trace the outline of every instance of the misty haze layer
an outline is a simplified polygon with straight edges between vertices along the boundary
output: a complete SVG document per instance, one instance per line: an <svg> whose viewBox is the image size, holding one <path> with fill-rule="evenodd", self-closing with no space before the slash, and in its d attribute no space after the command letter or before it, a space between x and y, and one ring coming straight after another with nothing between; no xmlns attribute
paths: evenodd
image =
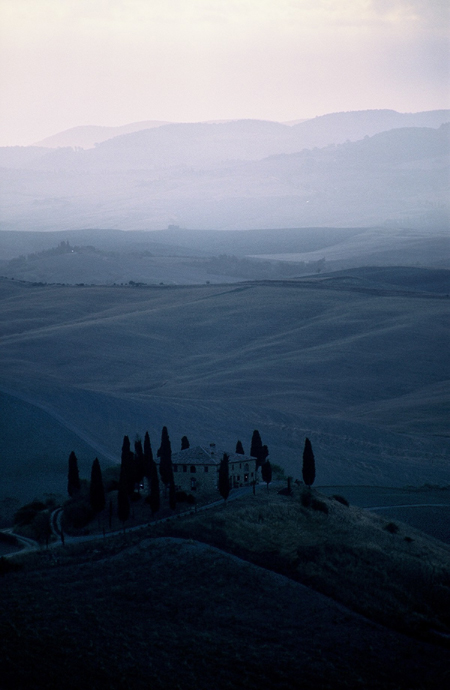
<svg viewBox="0 0 450 690"><path fill-rule="evenodd" d="M442 225L448 218L449 145L449 111L402 114L391 111L365 111L327 115L292 126L262 121L162 125L114 137L90 149L26 147L0 148L1 228L11 230L61 230L85 227L104 227L126 229L161 229L171 224L198 229L237 229L315 226L370 226L393 223L417 227Z"/></svg>

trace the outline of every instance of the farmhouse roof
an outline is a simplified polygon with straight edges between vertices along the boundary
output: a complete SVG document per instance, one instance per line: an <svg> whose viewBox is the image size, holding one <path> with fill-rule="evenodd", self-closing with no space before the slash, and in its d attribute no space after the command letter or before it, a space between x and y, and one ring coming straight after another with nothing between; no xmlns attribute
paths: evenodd
<svg viewBox="0 0 450 690"><path fill-rule="evenodd" d="M221 454L216 453L212 456L210 451L201 446L195 446L177 452L172 454L172 460L173 464L201 464L216 465L220 464Z"/></svg>
<svg viewBox="0 0 450 690"><path fill-rule="evenodd" d="M213 455L210 449L206 449L205 447L198 445L172 454L172 464L189 464L212 465L218 466L223 456L224 451L215 449ZM228 453L230 462L241 462L255 459L245 455L233 453Z"/></svg>

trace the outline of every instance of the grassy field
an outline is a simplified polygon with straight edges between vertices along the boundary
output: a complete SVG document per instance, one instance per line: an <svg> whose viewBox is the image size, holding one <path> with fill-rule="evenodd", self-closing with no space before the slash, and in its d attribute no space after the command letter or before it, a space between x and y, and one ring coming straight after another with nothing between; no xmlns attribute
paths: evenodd
<svg viewBox="0 0 450 690"><path fill-rule="evenodd" d="M450 549L401 524L395 532L388 521L314 492L309 506L296 486L292 498L263 491L208 511L106 540L55 549L16 559L23 569L5 574L0 591L2 678L5 687L55 689L60 687L127 688L225 688L358 688L438 690L447 684L450 652L447 647Z"/></svg>
<svg viewBox="0 0 450 690"><path fill-rule="evenodd" d="M442 436L447 430L447 304L445 298L378 290L360 291L348 286L321 285L298 282L169 288L39 287L0 281L0 304L3 334L0 343L2 362L0 391L14 401L14 416L2 419L2 472L7 484L2 488L3 496L23 495L24 484L37 480L33 472L18 473L25 463L43 474L42 491L65 492L68 455L76 443L87 468L95 456L119 460L123 435L144 434L147 428L156 447L163 424L168 426L174 450L185 433L193 445L214 442L220 447L233 449L239 437L247 450L253 429L258 428L275 461L296 478L300 475L300 458L305 436L310 436L317 459L317 482L321 484L419 485L427 482L448 484L448 440ZM48 449L48 438L53 435L55 449L46 471L43 459ZM33 498L37 485L29 486L28 498ZM11 474L11 466L18 468L15 483Z"/></svg>
<svg viewBox="0 0 450 690"><path fill-rule="evenodd" d="M448 616L450 600L449 577L450 551L447 545L429 538L411 527L351 506L344 505L338 500L310 492L303 487L296 488L291 498L281 497L274 493L260 491L256 497L234 501L221 509L188 517L179 524L172 523L163 526L164 533L192 537L212 544L309 585L368 617L406 632L419 634L431 629L450 634L450 620Z"/></svg>
<svg viewBox="0 0 450 690"><path fill-rule="evenodd" d="M344 495L352 505L372 509L381 516L403 522L435 538L450 544L450 486L440 487L427 485L420 487L406 487L402 488L384 487L344 486L320 487L321 491L329 495L336 493Z"/></svg>

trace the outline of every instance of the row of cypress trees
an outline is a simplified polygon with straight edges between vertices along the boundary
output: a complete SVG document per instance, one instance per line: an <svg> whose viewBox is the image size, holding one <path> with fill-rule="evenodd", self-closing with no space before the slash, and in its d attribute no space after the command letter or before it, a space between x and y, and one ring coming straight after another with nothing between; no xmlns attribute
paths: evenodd
<svg viewBox="0 0 450 690"><path fill-rule="evenodd" d="M128 436L124 436L122 445L120 473L118 487L117 510L119 518L124 524L130 515L130 504L138 486L138 493L145 477L149 488L148 502L153 516L160 508L160 492L157 465L154 459L148 430L144 438L144 444L138 437L134 443L134 453L131 449L130 441ZM166 426L162 430L160 447L157 454L160 461L160 476L165 488L169 490L169 505L174 510L176 506L176 496L171 455L172 457L171 444ZM99 461L96 457L92 466L89 490L89 501L94 514L101 512L105 507L105 493ZM69 457L68 480L68 491L70 498L75 496L81 491L81 484L78 467L78 462L75 454L72 450ZM182 439L182 448L189 448L189 442L185 435Z"/></svg>
<svg viewBox="0 0 450 690"><path fill-rule="evenodd" d="M106 504L105 493L100 464L97 456L93 462L91 470L91 478L89 488L89 500L93 513L97 514L103 510ZM81 491L81 484L78 467L78 461L73 450L69 456L68 483L68 491L70 498L75 496Z"/></svg>
<svg viewBox="0 0 450 690"><path fill-rule="evenodd" d="M255 472L260 466L263 480L268 486L272 478L272 468L268 459L269 453L267 445L263 445L259 431L255 429L252 435L250 450L250 456L256 458L256 463ZM230 491L229 478L229 456L225 453L221 461L219 468L219 475L218 486L220 494L226 502ZM239 439L236 444L235 454L245 454L242 443Z"/></svg>
<svg viewBox="0 0 450 690"><path fill-rule="evenodd" d="M271 464L268 458L269 453L267 445L262 444L261 438L258 430L254 430L252 437L250 455L256 458L256 470L261 466L261 473L263 481L267 484L267 490L272 479L272 469ZM302 459L302 475L304 483L310 488L315 481L315 460L310 440L306 437L305 441ZM224 453L219 469L219 491L225 501L227 499L230 491L229 482L229 456ZM245 454L241 441L237 440L235 454Z"/></svg>
<svg viewBox="0 0 450 690"><path fill-rule="evenodd" d="M160 492L157 465L154 459L148 430L144 438L144 445L138 437L134 443L134 452L132 452L129 437L124 435L121 454L121 464L118 491L118 516L124 525L130 514L130 504L137 484L139 492L143 478L147 479L149 490L148 500L153 517L160 508ZM174 510L176 506L176 495L172 461L172 450L167 428L163 426L161 437L161 444L157 453L160 463L159 473L166 490L169 489L169 505ZM89 501L95 515L105 509L105 494L101 470L98 458L92 464L89 492ZM272 468L268 457L269 453L267 445L263 445L258 430L254 430L252 437L250 455L256 458L256 470L261 467L262 478L268 487L272 477ZM302 475L305 484L310 487L315 479L315 461L310 440L306 437L303 455ZM68 484L68 492L71 497L80 491L81 486L76 455L72 450L69 457ZM226 500L230 492L229 477L229 456L225 452L219 467L218 486L220 494ZM242 444L239 439L236 446L236 454L245 454ZM182 449L190 447L188 439L185 435L182 439Z"/></svg>
<svg viewBox="0 0 450 690"><path fill-rule="evenodd" d="M124 436L121 454L121 465L118 492L118 517L124 524L130 513L130 503L137 484L139 492L142 481L146 477L149 488L148 499L153 516L160 509L160 496L159 481L156 462L154 460L149 434L147 430L144 437L144 445L139 438L134 442L134 454L131 450L129 436ZM160 466L161 478L164 484L170 481L171 476L173 484L173 473L171 463L171 452L170 441L166 427L163 427L161 443L158 455L164 458ZM175 496L174 485L173 487L173 500Z"/></svg>

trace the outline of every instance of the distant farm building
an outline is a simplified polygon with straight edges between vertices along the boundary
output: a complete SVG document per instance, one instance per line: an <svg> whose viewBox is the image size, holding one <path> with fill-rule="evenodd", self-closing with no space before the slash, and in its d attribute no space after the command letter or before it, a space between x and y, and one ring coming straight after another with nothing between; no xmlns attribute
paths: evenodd
<svg viewBox="0 0 450 690"><path fill-rule="evenodd" d="M209 493L217 491L218 483L218 473L220 462L223 456L223 451L218 452L214 444L210 444L209 449L198 445L172 454L173 471L176 489L191 493ZM256 459L248 456L229 452L229 465L230 489L250 485L256 479Z"/></svg>

